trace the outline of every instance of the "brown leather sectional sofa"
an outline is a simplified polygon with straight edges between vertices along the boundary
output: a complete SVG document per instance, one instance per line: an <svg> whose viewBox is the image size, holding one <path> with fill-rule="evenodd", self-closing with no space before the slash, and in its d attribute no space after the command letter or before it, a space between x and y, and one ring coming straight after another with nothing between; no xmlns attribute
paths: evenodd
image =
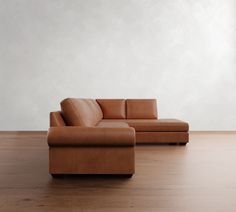
<svg viewBox="0 0 236 212"><path fill-rule="evenodd" d="M61 111L53 112L50 113L50 128L48 134L49 156L49 171L54 176L61 174L124 174L131 177L135 169L134 150L135 144L154 143L175 143L184 145L189 141L188 132L189 127L188 123L174 119L158 119L157 110L157 104L155 99L85 99L67 98L61 102Z"/></svg>

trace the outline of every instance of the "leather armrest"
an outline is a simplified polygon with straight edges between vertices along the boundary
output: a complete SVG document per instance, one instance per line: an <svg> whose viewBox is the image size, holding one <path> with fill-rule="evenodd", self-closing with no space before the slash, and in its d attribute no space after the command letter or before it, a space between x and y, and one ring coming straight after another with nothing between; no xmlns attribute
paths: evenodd
<svg viewBox="0 0 236 212"><path fill-rule="evenodd" d="M67 126L63 127L50 127L48 133L47 141L49 146L135 146L135 131L132 127L116 128L109 128L89 127Z"/></svg>
<svg viewBox="0 0 236 212"><path fill-rule="evenodd" d="M54 112L50 112L50 127L53 127L66 126L66 125L61 115L61 112L60 111L56 111Z"/></svg>

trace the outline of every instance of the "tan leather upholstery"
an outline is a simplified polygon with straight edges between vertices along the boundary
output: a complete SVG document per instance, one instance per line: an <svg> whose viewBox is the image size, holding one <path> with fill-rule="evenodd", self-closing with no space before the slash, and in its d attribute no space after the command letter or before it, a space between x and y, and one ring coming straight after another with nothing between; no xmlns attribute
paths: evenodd
<svg viewBox="0 0 236 212"><path fill-rule="evenodd" d="M166 143L170 143L185 144L189 142L189 136L188 132L136 132L136 143L143 144L147 144Z"/></svg>
<svg viewBox="0 0 236 212"><path fill-rule="evenodd" d="M136 132L184 132L188 131L189 125L188 127L188 123L175 119L167 119L149 120L137 120L133 119L135 120L129 120L125 121L129 124L129 126L134 128Z"/></svg>
<svg viewBox="0 0 236 212"><path fill-rule="evenodd" d="M136 132L187 132L189 128L188 123L175 119L131 119L127 119L122 122L126 122L129 126L134 128ZM107 123L119 123L123 120L119 120L113 119L111 120L107 119L103 119L99 124L101 125Z"/></svg>
<svg viewBox="0 0 236 212"><path fill-rule="evenodd" d="M127 123L123 121L124 122L120 121L102 121L100 122L95 126L98 127L112 128L116 127L114 128L120 127L118 128L122 127L120 128L124 127L122 128L127 127L129 127L129 123L128 125Z"/></svg>
<svg viewBox="0 0 236 212"><path fill-rule="evenodd" d="M103 113L103 118L108 119L125 119L126 117L126 103L125 99L97 99L97 101L101 108Z"/></svg>
<svg viewBox="0 0 236 212"><path fill-rule="evenodd" d="M135 171L135 154L134 150L135 140L135 133L134 129L127 126L115 128L97 127L79 127L75 126L73 127L68 126L64 127L51 127L48 132L49 158L49 172L52 174L127 174L132 175Z"/></svg>
<svg viewBox="0 0 236 212"><path fill-rule="evenodd" d="M126 100L127 114L127 119L157 119L157 107L156 100L154 99L128 99Z"/></svg>
<svg viewBox="0 0 236 212"><path fill-rule="evenodd" d="M72 126L85 126L89 127L94 126L101 120L103 116L102 111L100 107L96 101L92 99L85 99L67 98L61 102L61 108L63 117L66 122L67 125Z"/></svg>
<svg viewBox="0 0 236 212"><path fill-rule="evenodd" d="M55 111L57 112L51 112L50 115L50 126L54 127L65 126L66 126L66 125L61 115L61 112L59 111Z"/></svg>
<svg viewBox="0 0 236 212"><path fill-rule="evenodd" d="M135 170L134 165L134 148L136 141L139 143L181 143L186 144L189 140L189 136L188 132L189 128L188 123L173 119L157 119L157 109L156 100L152 99L107 100L101 99L97 100L68 98L61 102L61 112L54 112L50 113L50 128L48 132L49 158L49 172L55 174L133 174Z"/></svg>
<svg viewBox="0 0 236 212"><path fill-rule="evenodd" d="M70 127L51 127L48 132L48 145L51 146L135 146L135 132L133 128L127 127L108 128L102 127Z"/></svg>
<svg viewBox="0 0 236 212"><path fill-rule="evenodd" d="M112 147L94 147L66 147L65 148L59 147L50 147L49 152L49 172L53 174L133 174L135 171L135 154L133 146L119 147L120 146Z"/></svg>

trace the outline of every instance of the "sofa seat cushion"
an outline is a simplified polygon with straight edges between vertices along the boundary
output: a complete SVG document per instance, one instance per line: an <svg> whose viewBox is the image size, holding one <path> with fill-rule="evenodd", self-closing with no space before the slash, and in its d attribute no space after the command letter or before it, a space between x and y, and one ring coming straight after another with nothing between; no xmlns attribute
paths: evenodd
<svg viewBox="0 0 236 212"><path fill-rule="evenodd" d="M158 119L153 120L147 119L127 119L123 121L130 125L129 126L134 128L136 132L188 132L189 128L189 127L188 123L175 119ZM118 119L118 120L113 119L112 121L115 122L119 122L122 121ZM100 122L106 122L109 120L104 119Z"/></svg>
<svg viewBox="0 0 236 212"><path fill-rule="evenodd" d="M126 117L126 100L124 99L99 99L95 100L97 101L101 108L103 113L103 118L106 119L125 119Z"/></svg>
<svg viewBox="0 0 236 212"><path fill-rule="evenodd" d="M100 122L96 125L96 127L107 128L115 128L113 127L118 128L125 128L130 126L125 122L119 121L102 121Z"/></svg>

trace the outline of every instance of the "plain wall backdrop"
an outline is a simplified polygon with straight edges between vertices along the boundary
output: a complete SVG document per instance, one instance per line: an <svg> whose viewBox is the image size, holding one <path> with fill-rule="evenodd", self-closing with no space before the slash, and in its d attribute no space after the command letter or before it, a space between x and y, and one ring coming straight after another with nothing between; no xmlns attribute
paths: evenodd
<svg viewBox="0 0 236 212"><path fill-rule="evenodd" d="M48 128L49 112L59 109L59 102L65 97L112 98L157 98L160 118L177 118L189 121L191 130L236 130L236 0L69 0L49 0L45 1L31 0L0 0L0 130L44 130Z"/></svg>

